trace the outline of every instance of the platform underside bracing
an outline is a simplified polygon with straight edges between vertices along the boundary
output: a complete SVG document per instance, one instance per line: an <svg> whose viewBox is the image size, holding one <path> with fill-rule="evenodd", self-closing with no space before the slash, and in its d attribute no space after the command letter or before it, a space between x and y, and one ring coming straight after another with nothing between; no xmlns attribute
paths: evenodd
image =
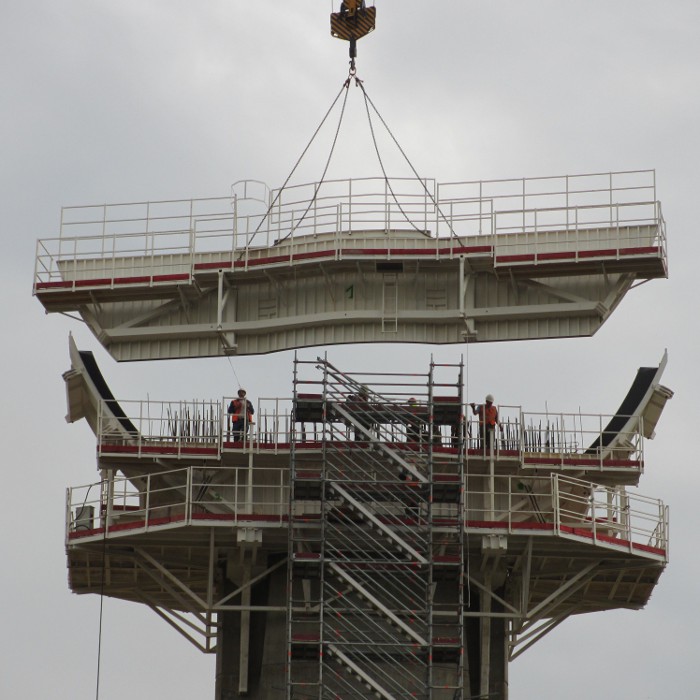
<svg viewBox="0 0 700 700"><path fill-rule="evenodd" d="M91 543L74 541L69 545L69 582L74 593L102 593L149 606L201 650L214 653L222 639L221 627L232 618L236 652L228 665L229 687L239 683L240 613L247 610L255 619L250 629L263 634L263 641L251 637L250 646L260 650L251 656L249 671L250 698L284 698L286 644L284 634L287 613L286 584L287 578L286 529L265 530L250 573L245 572L245 545L236 543L236 529L198 522L194 525L130 536L114 534L107 537L106 548L98 535ZM504 548L501 552L485 551L482 529L467 529L465 559L469 562L470 574L466 581L464 619L466 653L471 653L472 667L480 657L482 640L473 625L486 617L502 627L502 642L508 658L513 659L572 614L621 608L638 609L646 604L665 564L641 555L627 554L546 534L493 535ZM246 602L242 595L246 574L253 580L250 599Z"/></svg>

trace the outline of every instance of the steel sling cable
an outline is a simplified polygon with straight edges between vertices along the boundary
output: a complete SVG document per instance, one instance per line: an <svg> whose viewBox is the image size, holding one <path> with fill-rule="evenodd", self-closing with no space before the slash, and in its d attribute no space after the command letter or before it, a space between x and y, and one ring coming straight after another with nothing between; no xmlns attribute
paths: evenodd
<svg viewBox="0 0 700 700"><path fill-rule="evenodd" d="M346 105L349 93L348 89L351 81L354 76L352 69L350 75L346 80L343 86L345 90L345 94L338 123L333 141L321 178L315 188L313 195L308 204L303 214L297 221L289 232L277 241L280 242L285 240L294 234L299 225L303 222L311 207L315 203L320 189L325 180L326 175L335 149L342 124ZM356 83L360 82L356 77Z"/></svg>
<svg viewBox="0 0 700 700"><path fill-rule="evenodd" d="M367 93L362 82L363 81L357 81L362 90L364 98L371 132L375 148L385 181L390 191L393 198L407 222L411 224L415 230L428 235L426 231L421 231L408 217L399 203L387 176L381 157L376 139L369 108L370 105L409 166L417 180L422 184L425 191L442 220L446 223L449 228L451 235L459 239L451 224L440 208L439 204L433 195L427 187L389 127L379 112L377 108Z"/></svg>
<svg viewBox="0 0 700 700"><path fill-rule="evenodd" d="M350 78L348 78L335 98L301 154L290 172L281 188L278 191L251 237L250 241L247 242L246 247L251 243L260 230L262 226L268 218L277 201L286 187L301 162L338 101L345 89L345 99L343 103L343 112L347 101L348 87L350 82ZM239 254L239 261L245 253L245 249ZM311 202L315 201L317 190ZM287 234L282 240L291 234ZM337 128L339 132L340 124ZM336 141L338 135L336 131ZM308 212L308 207L304 215ZM335 146L335 139L333 146Z"/></svg>

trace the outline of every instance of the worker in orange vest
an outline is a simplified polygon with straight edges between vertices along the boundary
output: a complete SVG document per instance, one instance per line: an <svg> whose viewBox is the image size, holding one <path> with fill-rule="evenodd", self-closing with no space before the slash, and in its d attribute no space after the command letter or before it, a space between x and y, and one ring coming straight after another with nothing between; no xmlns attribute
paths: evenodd
<svg viewBox="0 0 700 700"><path fill-rule="evenodd" d="M478 415L479 427L479 444L478 449L488 449L492 446L495 447L495 429L499 422L498 411L494 403L494 399L493 395L489 394L485 397L485 403L481 405L470 404L474 415Z"/></svg>
<svg viewBox="0 0 700 700"><path fill-rule="evenodd" d="M237 393L239 398L232 400L228 408L228 413L230 417L231 423L232 441L240 441L247 432L248 427L253 423L254 408L252 404L246 397L246 391L240 388Z"/></svg>

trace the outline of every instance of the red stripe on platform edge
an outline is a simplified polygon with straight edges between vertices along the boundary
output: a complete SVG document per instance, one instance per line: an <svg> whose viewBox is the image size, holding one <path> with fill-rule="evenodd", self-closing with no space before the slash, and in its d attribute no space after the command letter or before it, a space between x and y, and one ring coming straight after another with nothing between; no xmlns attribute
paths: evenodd
<svg viewBox="0 0 700 700"><path fill-rule="evenodd" d="M76 280L74 283L76 288L82 287L93 286L101 286L110 285L112 281L110 278L95 278L97 279Z"/></svg>
<svg viewBox="0 0 700 700"><path fill-rule="evenodd" d="M150 280L150 276L135 276L133 277L122 277L114 278L113 282L120 285L125 284L147 284Z"/></svg>
<svg viewBox="0 0 700 700"><path fill-rule="evenodd" d="M532 522L519 522L510 524L510 529L513 530L521 529L526 530L539 530L548 531L554 529L554 523L542 523L534 521ZM465 522L465 527L501 529L508 529L509 525L501 521L485 521L469 520Z"/></svg>
<svg viewBox="0 0 700 700"><path fill-rule="evenodd" d="M574 259L576 256L575 252L569 251L562 251L560 252L542 253L538 255L538 260L551 260L570 259Z"/></svg>
<svg viewBox="0 0 700 700"><path fill-rule="evenodd" d="M120 445L108 445L100 445L99 450L101 454L161 454L170 456L179 454L196 455L217 455L217 449L208 447L198 447L156 446Z"/></svg>
<svg viewBox="0 0 700 700"><path fill-rule="evenodd" d="M665 557L666 552L664 549L642 544L643 543L637 543L596 532L594 533L592 529L585 529L561 525L559 530L572 534L589 539L595 542L599 541L616 545L628 549L631 547L634 550L644 551L660 555Z"/></svg>
<svg viewBox="0 0 700 700"><path fill-rule="evenodd" d="M632 468L641 466L641 462L637 460L608 459L601 461L595 458L564 458L564 459L553 457L526 457L523 464L534 464L552 466L564 465L570 466L599 468L602 464L603 467L628 467Z"/></svg>
<svg viewBox="0 0 700 700"><path fill-rule="evenodd" d="M225 261L223 262L219 262L197 263L194 265L194 269L197 270L224 269L228 269L232 267L232 261Z"/></svg>
<svg viewBox="0 0 700 700"><path fill-rule="evenodd" d="M35 290L54 289L61 289L70 288L74 284L70 281L56 281L54 282L38 282L35 286Z"/></svg>
<svg viewBox="0 0 700 700"><path fill-rule="evenodd" d="M496 256L495 261L496 263L511 262L530 262L535 260L535 254L519 254L517 255L510 255Z"/></svg>
<svg viewBox="0 0 700 700"><path fill-rule="evenodd" d="M625 248L620 250L620 255L657 254L661 253L659 247L653 246L648 246L646 247L637 247Z"/></svg>
<svg viewBox="0 0 700 700"><path fill-rule="evenodd" d="M188 273L177 273L179 274L156 275L153 276L153 282L179 281L184 280L189 280L190 276Z"/></svg>
<svg viewBox="0 0 700 700"><path fill-rule="evenodd" d="M618 251L613 248L609 249L579 251L579 258L606 257L615 257Z"/></svg>

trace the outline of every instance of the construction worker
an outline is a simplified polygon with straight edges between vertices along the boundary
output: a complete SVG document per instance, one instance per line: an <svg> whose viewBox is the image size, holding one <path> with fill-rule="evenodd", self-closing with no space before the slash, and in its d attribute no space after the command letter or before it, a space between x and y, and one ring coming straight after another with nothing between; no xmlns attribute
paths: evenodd
<svg viewBox="0 0 700 700"><path fill-rule="evenodd" d="M494 396L488 393L485 398L485 403L481 405L470 404L474 415L478 415L479 429L479 441L478 450L489 449L495 447L495 429L499 422L498 411L494 403Z"/></svg>
<svg viewBox="0 0 700 700"><path fill-rule="evenodd" d="M231 425L231 435L233 441L240 441L247 433L248 428L253 422L254 408L252 404L246 397L246 391L240 388L237 393L238 397L231 401L227 411L230 417Z"/></svg>
<svg viewBox="0 0 700 700"><path fill-rule="evenodd" d="M419 405L417 401L414 397L408 398L408 411L410 415L407 422L406 428L407 442L417 444L421 441L422 426L420 419L417 414L419 413Z"/></svg>
<svg viewBox="0 0 700 700"><path fill-rule="evenodd" d="M356 441L365 441L369 438L361 428L361 426L371 431L375 426L371 416L372 408L370 401L368 387L365 385L360 386L357 396L353 394L348 395L346 401L348 408L353 416L354 422L350 425L354 425L354 437Z"/></svg>

